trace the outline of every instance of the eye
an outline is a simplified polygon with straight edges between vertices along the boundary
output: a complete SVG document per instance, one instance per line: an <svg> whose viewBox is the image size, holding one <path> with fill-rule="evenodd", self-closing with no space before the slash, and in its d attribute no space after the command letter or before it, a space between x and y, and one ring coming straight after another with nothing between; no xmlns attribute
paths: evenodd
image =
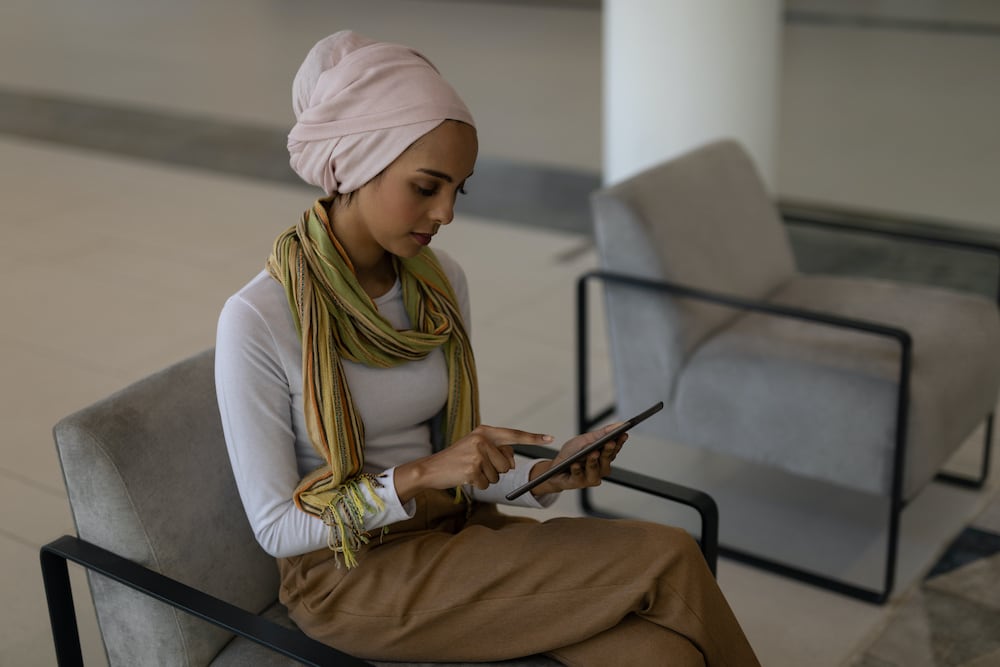
<svg viewBox="0 0 1000 667"><path fill-rule="evenodd" d="M429 187L418 183L414 183L413 186L415 192L422 197L432 197L438 194L440 190L439 185L435 184ZM467 194L464 181L457 189L457 193L463 195Z"/></svg>

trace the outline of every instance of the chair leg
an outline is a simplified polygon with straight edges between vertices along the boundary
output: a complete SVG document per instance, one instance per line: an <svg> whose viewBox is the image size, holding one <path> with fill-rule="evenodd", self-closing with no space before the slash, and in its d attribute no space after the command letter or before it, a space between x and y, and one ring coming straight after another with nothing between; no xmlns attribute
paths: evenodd
<svg viewBox="0 0 1000 667"><path fill-rule="evenodd" d="M969 477L945 472L939 473L935 476L935 480L954 485L968 488L981 489L984 485L988 477L990 466L993 424L994 414L992 413L987 417L983 449L983 458L980 472L978 477Z"/></svg>
<svg viewBox="0 0 1000 667"><path fill-rule="evenodd" d="M64 558L43 548L40 554L40 558L43 580L57 660L57 664L61 667L83 665L82 652L67 562Z"/></svg>

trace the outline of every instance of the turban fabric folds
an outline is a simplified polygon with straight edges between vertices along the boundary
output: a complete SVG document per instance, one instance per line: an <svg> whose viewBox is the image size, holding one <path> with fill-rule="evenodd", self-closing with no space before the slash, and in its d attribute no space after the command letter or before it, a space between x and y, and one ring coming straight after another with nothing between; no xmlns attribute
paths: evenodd
<svg viewBox="0 0 1000 667"><path fill-rule="evenodd" d="M361 187L389 165L416 140L449 118L475 126L472 115L454 90L426 58L411 48L372 40L351 31L341 31L319 41L310 51L296 75L293 85L293 107L297 121L287 137L291 168L306 182L318 186L328 195L351 192Z"/></svg>

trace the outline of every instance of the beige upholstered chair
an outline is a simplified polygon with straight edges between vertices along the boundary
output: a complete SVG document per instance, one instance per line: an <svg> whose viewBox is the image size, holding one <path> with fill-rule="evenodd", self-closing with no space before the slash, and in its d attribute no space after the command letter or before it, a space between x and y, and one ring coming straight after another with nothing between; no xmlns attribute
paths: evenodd
<svg viewBox="0 0 1000 667"><path fill-rule="evenodd" d="M797 270L786 230L747 153L734 141L720 140L595 193L592 198L596 240L602 269L580 278L580 428L591 422L586 402L586 284L603 283L618 414L630 414L652 400L665 400L664 416L647 426L665 439L886 498L889 533L884 586L876 592L820 577L818 583L867 599L883 601L892 589L900 510L940 471L944 462L983 420L991 420L1000 384L1000 323L996 304L983 297L937 288L870 278L803 274ZM783 573L804 576L803 572L769 563ZM989 428L982 474L988 461Z"/></svg>
<svg viewBox="0 0 1000 667"><path fill-rule="evenodd" d="M42 548L42 565L59 664L80 664L80 648L66 564L68 560L86 567L109 664L118 666L155 665L357 665L368 664L313 641L294 628L277 598L278 574L274 560L257 545L243 510L227 456L215 392L213 351L206 351L149 377L59 422L55 428L55 439L78 536L64 536ZM717 518L711 497L685 488L621 472L617 482L697 507L703 514L702 545L714 571ZM496 664L531 667L557 664L541 655ZM530 454L551 456L551 450L530 447ZM475 641L475 629L463 628L469 641Z"/></svg>

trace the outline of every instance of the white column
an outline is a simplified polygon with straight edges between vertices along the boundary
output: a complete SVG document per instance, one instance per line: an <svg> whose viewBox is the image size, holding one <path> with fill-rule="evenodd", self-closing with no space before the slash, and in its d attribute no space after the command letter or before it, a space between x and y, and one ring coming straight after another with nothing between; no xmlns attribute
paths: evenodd
<svg viewBox="0 0 1000 667"><path fill-rule="evenodd" d="M603 170L605 183L615 183L643 169L717 138L736 138L747 148L766 182L773 187L779 77L782 2L778 0L604 0Z"/></svg>

